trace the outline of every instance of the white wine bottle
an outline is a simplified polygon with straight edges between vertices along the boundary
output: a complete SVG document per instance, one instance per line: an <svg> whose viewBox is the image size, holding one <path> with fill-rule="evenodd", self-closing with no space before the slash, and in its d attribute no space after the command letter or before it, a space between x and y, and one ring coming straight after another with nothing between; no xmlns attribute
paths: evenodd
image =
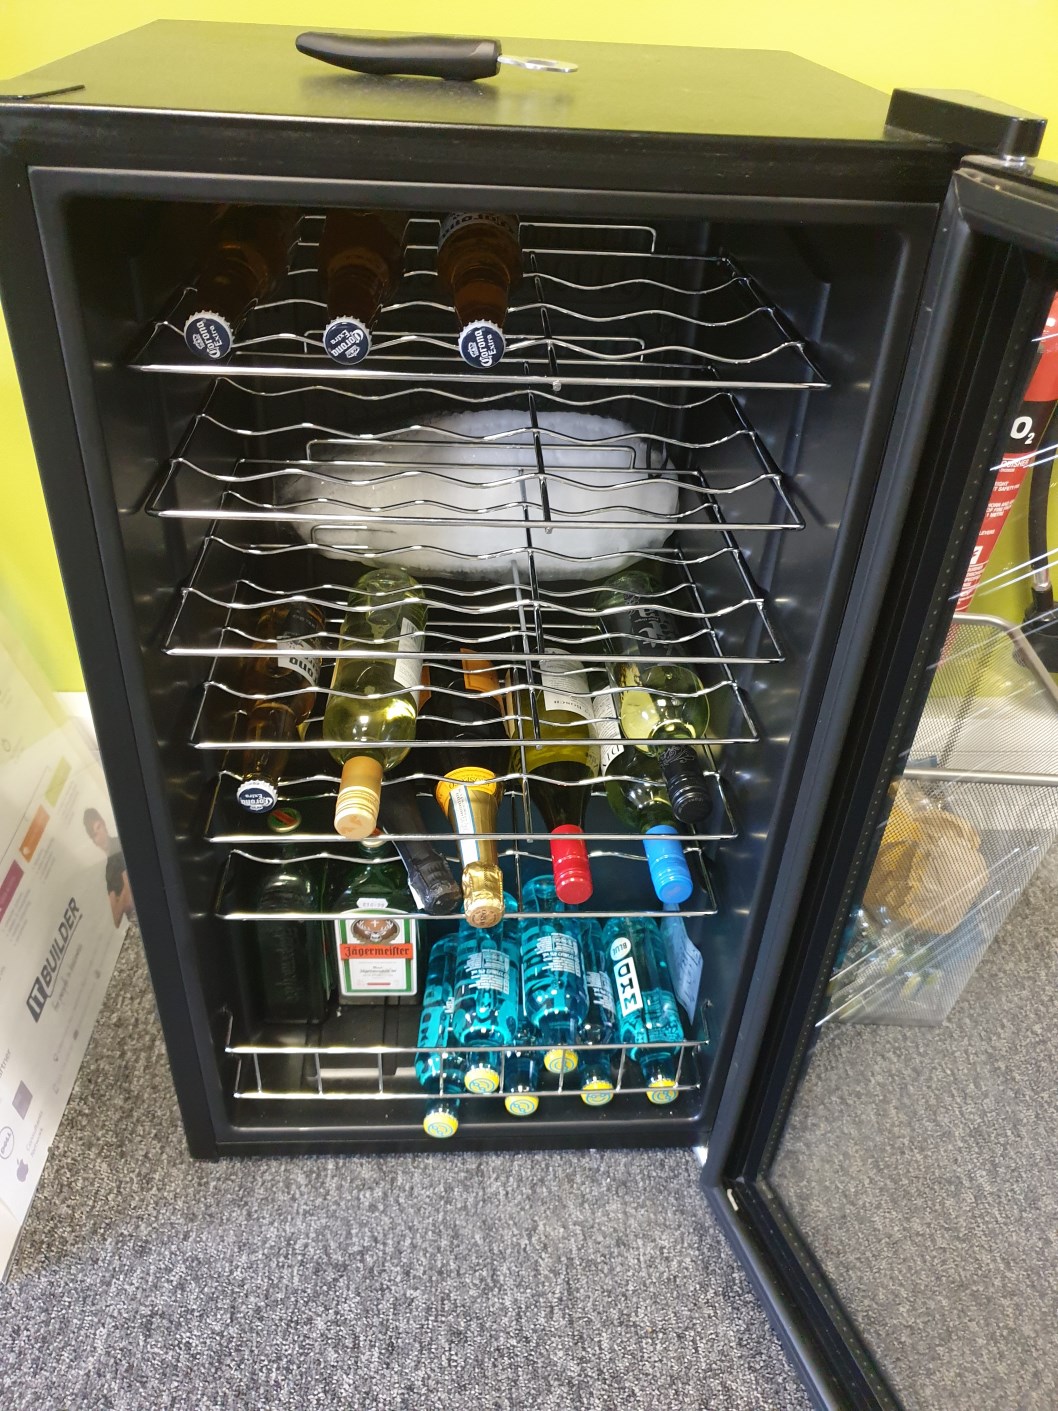
<svg viewBox="0 0 1058 1411"><path fill-rule="evenodd" d="M696 671L680 659L690 651L681 637L679 622L658 603L662 588L659 577L642 565L612 576L602 584L594 602L612 659L607 666L618 693L618 714L622 733L627 739L652 741L638 747L654 753L660 765L675 817L687 823L701 822L708 816L712 801L702 773L700 757L691 742L707 738L710 710L704 684ZM694 635L693 619L688 618L687 635Z"/></svg>
<svg viewBox="0 0 1058 1411"><path fill-rule="evenodd" d="M402 569L388 568L370 571L360 579L350 596L349 611L341 630L340 649L372 649L371 656L338 658L323 722L323 734L332 755L343 766L335 813L335 830L354 842L366 837L376 828L383 773L401 763L415 734L427 614L425 599L419 583Z"/></svg>
<svg viewBox="0 0 1058 1411"><path fill-rule="evenodd" d="M551 853L556 893L562 902L572 904L587 902L593 891L588 851L582 839L584 817L590 788L599 771L599 748L594 742L593 707L583 663L557 649L547 648L539 666L540 686L535 689L536 718L540 726L537 741L524 747L530 797L551 833ZM513 692L507 719L515 724L524 740L535 736L529 692L524 687ZM521 769L521 749L516 746L512 752L512 768Z"/></svg>

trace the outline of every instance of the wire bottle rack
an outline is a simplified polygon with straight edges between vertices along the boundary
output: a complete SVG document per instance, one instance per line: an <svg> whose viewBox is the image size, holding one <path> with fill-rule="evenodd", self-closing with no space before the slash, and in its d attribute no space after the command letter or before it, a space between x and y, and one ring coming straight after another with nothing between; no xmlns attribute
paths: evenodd
<svg viewBox="0 0 1058 1411"><path fill-rule="evenodd" d="M679 835L697 886L681 913L691 924L716 912L707 852L737 835L737 819L718 765L726 747L756 741L759 731L744 684L747 668L782 661L782 648L737 536L803 529L797 494L741 407L736 390L813 394L828 385L804 340L728 256L668 252L650 225L522 222L525 276L506 319L507 353L489 372L467 368L458 356L454 318L435 276L438 221L413 218L402 285L377 322L368 360L353 369L330 361L322 347L325 312L316 267L322 216L303 216L288 276L248 317L224 363L202 363L188 352L180 334L192 294L185 288L141 339L129 362L142 373L200 379L205 398L141 503L149 515L184 523L198 553L162 632L162 651L201 664L190 744L218 760L204 833L222 854L214 911L236 939L262 920L251 900L279 845L312 868L348 860L332 827L338 768L324 750L321 719L330 693L326 664L378 651L350 646L340 636L361 570L395 563L414 574L427 615L426 667L453 666L463 645L491 661L512 752L493 839L511 891L550 867L549 834L533 821L526 750L540 741L535 692L549 672L585 669L593 692L614 695L598 584L631 563L649 563L662 585L652 606L668 629L664 659L692 667L711 716L701 764L715 803L707 823ZM246 1100L426 1100L414 1074L419 1009L413 1000L391 998L343 1009L320 1027L270 1025L256 1033L233 1020L223 1047L234 1063L233 1094ZM297 650L326 665L302 738L289 742L280 792L302 817L296 832L277 835L234 803L249 712L269 696L246 688L239 671L248 657L282 655L286 648L261 630L265 610L293 602L311 604L322 616L322 630ZM641 841L617 824L599 778L582 787L589 793L584 839L596 875L607 878L585 916L665 915L653 896ZM431 798L437 778L415 740L402 770L421 797L424 834L456 864L458 845ZM700 1089L708 1035L699 1007L676 1054L676 1092ZM614 1046L615 1093L645 1093L631 1050ZM573 1077L545 1078L540 1094L570 1099ZM266 917L327 925L330 912ZM429 687L442 704L448 691L442 671ZM417 920L434 934L439 922L420 913Z"/></svg>
<svg viewBox="0 0 1058 1411"><path fill-rule="evenodd" d="M643 225L522 222L524 277L504 323L508 349L503 362L487 374L493 384L589 386L824 388L827 384L806 346L781 313L727 257L660 252L655 228ZM361 367L343 368L325 355L322 338L326 315L316 270L322 215L306 215L301 221L288 275L274 294L254 308L221 371L231 377L449 383L465 383L470 374L459 358L451 310L436 277L438 220L417 218L410 223L403 280L376 325L371 356ZM208 376L211 368L187 353L181 328L191 310L191 289L183 289L130 356L130 365L149 373Z"/></svg>

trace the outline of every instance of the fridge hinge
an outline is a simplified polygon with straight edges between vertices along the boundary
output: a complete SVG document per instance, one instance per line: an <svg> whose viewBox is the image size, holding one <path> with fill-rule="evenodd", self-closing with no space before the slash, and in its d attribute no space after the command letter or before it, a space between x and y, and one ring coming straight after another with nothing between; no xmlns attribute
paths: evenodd
<svg viewBox="0 0 1058 1411"><path fill-rule="evenodd" d="M955 144L970 152L1007 157L1033 157L1038 154L1046 125L1045 118L968 91L913 89L893 89L886 120L886 134L910 133Z"/></svg>

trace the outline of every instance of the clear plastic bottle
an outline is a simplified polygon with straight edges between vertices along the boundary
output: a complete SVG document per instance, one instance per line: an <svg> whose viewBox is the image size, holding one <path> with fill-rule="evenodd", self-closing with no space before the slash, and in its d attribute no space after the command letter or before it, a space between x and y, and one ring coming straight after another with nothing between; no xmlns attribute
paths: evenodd
<svg viewBox="0 0 1058 1411"><path fill-rule="evenodd" d="M554 1073L573 1071L578 1062L576 1047L588 1008L588 999L578 926L573 918L559 915L528 915L522 919L520 941L525 1019L538 1042L549 1046L544 1055L544 1066ZM540 876L525 884L522 891L523 911L536 913L553 913L561 909L551 876Z"/></svg>
<svg viewBox="0 0 1058 1411"><path fill-rule="evenodd" d="M506 347L503 328L507 313L510 292L521 279L522 269L517 220L509 215L471 213L450 215L441 224L438 252L438 276L453 302L459 326L459 351L468 364L485 370L502 360Z"/></svg>
<svg viewBox="0 0 1058 1411"><path fill-rule="evenodd" d="M662 1106L675 1100L680 1045L685 1037L670 979L664 943L654 920L648 917L610 918L603 931L603 943L615 996L618 1038L622 1044L631 1045L630 1056L641 1069L649 1101Z"/></svg>
<svg viewBox="0 0 1058 1411"><path fill-rule="evenodd" d="M452 1042L453 986L455 966L455 933L450 932L436 939L431 949L425 982L418 1038L422 1051L416 1054L415 1070L419 1085L433 1098L427 1105L422 1125L427 1134L438 1139L450 1138L459 1127L459 1093L463 1086L464 1055L441 1052L446 1044Z"/></svg>
<svg viewBox="0 0 1058 1411"><path fill-rule="evenodd" d="M531 1047L515 1047L504 1052L504 1101L506 1109L511 1115L518 1117L530 1116L538 1110L542 1059L540 1051ZM532 1045L535 1041L535 1036L523 1018L516 1040L519 1045Z"/></svg>

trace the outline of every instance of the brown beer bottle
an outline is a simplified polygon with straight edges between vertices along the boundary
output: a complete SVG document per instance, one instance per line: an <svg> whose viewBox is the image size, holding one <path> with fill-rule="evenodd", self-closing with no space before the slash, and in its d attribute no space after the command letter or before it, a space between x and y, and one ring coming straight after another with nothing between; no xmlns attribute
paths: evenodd
<svg viewBox="0 0 1058 1411"><path fill-rule="evenodd" d="M366 357L371 347L371 330L384 303L391 298L401 277L408 216L394 212L331 210L326 217L319 249L319 272L327 303L327 323L323 332L323 348L332 359L344 365L356 365Z"/></svg>
<svg viewBox="0 0 1058 1411"><path fill-rule="evenodd" d="M206 360L218 361L231 352L235 331L254 303L265 297L286 271L289 250L293 241L298 212L290 208L232 206L222 215L195 287L192 311L186 320L183 332L189 351Z"/></svg>
<svg viewBox="0 0 1058 1411"><path fill-rule="evenodd" d="M459 350L465 361L475 367L491 368L503 357L506 345L503 330L510 292L521 279L522 271L517 219L508 215L474 213L450 215L441 224L438 252L438 276L453 302L460 329Z"/></svg>
<svg viewBox="0 0 1058 1411"><path fill-rule="evenodd" d="M277 746L297 740L300 728L311 714L320 674L320 657L305 655L307 650L318 649L318 639L326 624L322 610L311 603L295 602L267 607L256 624L261 646L277 646L279 655L251 657L239 682L239 689L247 694L271 697L252 703L246 724L246 748L236 798L250 812L270 812L278 802L278 784L287 763L287 751Z"/></svg>

